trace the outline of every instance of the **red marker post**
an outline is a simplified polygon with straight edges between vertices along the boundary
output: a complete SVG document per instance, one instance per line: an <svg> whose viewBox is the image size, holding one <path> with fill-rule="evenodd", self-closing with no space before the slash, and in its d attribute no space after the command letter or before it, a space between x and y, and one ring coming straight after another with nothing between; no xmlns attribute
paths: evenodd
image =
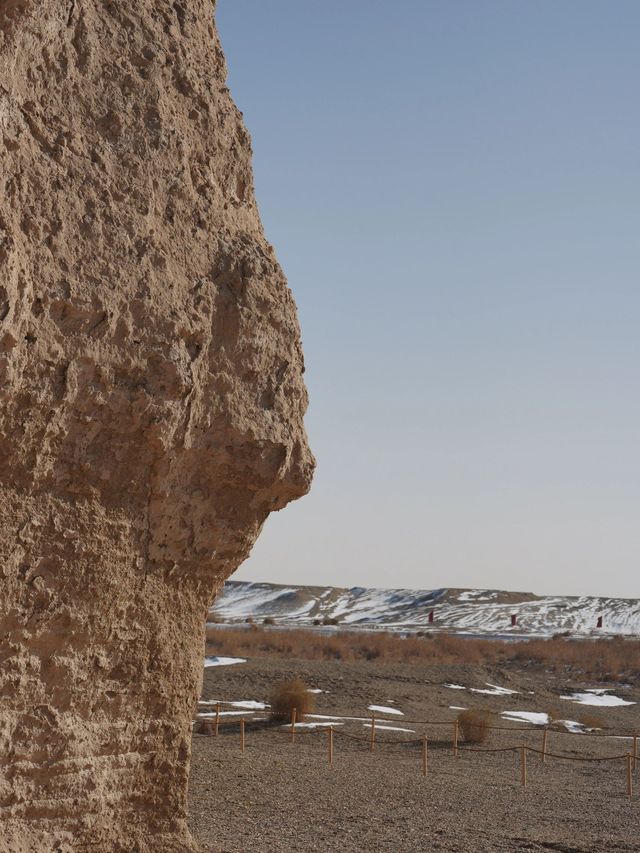
<svg viewBox="0 0 640 853"><path fill-rule="evenodd" d="M517 614L511 614L511 627L515 627L517 624Z"/></svg>

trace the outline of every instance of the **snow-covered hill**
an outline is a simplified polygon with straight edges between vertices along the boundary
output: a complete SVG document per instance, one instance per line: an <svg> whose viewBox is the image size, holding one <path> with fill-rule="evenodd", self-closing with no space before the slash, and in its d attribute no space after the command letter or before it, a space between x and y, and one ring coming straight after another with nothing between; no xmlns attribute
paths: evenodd
<svg viewBox="0 0 640 853"><path fill-rule="evenodd" d="M471 634L548 636L567 631L574 635L592 635L611 634L640 635L640 600L588 597L546 597L529 594L482 590L441 589L426 591L402 589L379 589L296 586L228 581L209 613L209 620L244 621L251 616L257 623L270 616L280 626L303 626L334 619L344 627L415 630L423 628ZM604 624L600 630L596 626L600 615ZM511 626L511 616L516 615L516 627ZM433 623L429 623L429 612L433 612Z"/></svg>

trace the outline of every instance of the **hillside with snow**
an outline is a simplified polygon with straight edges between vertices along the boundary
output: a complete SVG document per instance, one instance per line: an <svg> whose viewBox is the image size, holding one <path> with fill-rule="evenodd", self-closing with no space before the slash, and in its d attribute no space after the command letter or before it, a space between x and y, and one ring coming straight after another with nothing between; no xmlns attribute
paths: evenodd
<svg viewBox="0 0 640 853"><path fill-rule="evenodd" d="M413 631L424 629L487 636L549 636L563 631L579 636L620 635L640 635L640 600L590 597L549 596L488 590L439 589L433 590L382 589L293 586L228 580L209 613L209 621L244 622L249 618L261 623L266 617L285 627L302 627L333 620L343 628L384 629ZM596 627L602 616L602 628Z"/></svg>

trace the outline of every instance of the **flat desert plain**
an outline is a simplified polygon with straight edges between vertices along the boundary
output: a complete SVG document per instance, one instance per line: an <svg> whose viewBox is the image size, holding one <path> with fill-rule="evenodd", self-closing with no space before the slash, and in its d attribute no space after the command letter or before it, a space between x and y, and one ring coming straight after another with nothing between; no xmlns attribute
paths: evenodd
<svg viewBox="0 0 640 853"><path fill-rule="evenodd" d="M308 851L455 851L473 853L480 851L640 851L640 759L633 771L634 793L629 798L626 755L634 748L630 733L640 730L640 686L636 678L604 682L513 661L489 664L290 659L279 657L250 657L243 663L206 667L202 695L204 701L223 703L218 736L193 734L190 792L190 825L203 850L234 853ZM522 786L521 751L452 753L452 726L434 726L410 721L454 721L462 707L492 711L491 723L506 730L493 730L479 750L527 746L540 751L544 728L524 721L548 713L553 720L547 739L548 756L544 765L538 752L527 752L527 787ZM316 714L337 719L308 718L307 722L334 726L334 765L328 765L328 731L319 727L300 727L292 744L287 728L265 720L269 713L251 706L267 702L274 684L298 676L315 692ZM370 705L388 709L378 712L375 750L370 750ZM421 738L427 734L427 774L423 775ZM245 717L245 750L240 749L240 715ZM593 733L575 734L566 729L597 728ZM211 713L215 704L201 704L200 712ZM602 758L621 756L611 761L565 760ZM582 702L561 697L582 695ZM631 643L629 653L637 654L637 644Z"/></svg>

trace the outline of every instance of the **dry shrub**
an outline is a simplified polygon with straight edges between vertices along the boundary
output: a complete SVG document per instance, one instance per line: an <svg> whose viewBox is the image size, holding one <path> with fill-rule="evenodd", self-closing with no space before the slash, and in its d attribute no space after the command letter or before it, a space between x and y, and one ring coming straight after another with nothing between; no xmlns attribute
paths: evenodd
<svg viewBox="0 0 640 853"><path fill-rule="evenodd" d="M272 719L287 722L291 720L293 709L296 708L296 718L299 722L315 709L315 695L310 693L307 687L301 679L297 678L291 680L280 682L274 686L270 695L271 715Z"/></svg>
<svg viewBox="0 0 640 853"><path fill-rule="evenodd" d="M488 736L490 730L491 714L487 711L475 709L469 709L459 713L457 719L460 730L465 743L477 744L484 743Z"/></svg>
<svg viewBox="0 0 640 853"><path fill-rule="evenodd" d="M507 643L495 640L473 639L447 634L399 637L387 632L341 631L327 635L311 630L297 628L276 632L259 629L247 631L246 627L218 629L210 622L207 626L207 653L243 657L282 657L309 660L373 660L405 663L498 665L513 662L523 668L535 667L575 679L609 682L616 680L633 681L640 676L640 640L619 638L588 640L567 639L533 640L517 643Z"/></svg>
<svg viewBox="0 0 640 853"><path fill-rule="evenodd" d="M591 712L583 712L576 716L577 722L581 723L586 729L603 729L607 727L602 717Z"/></svg>
<svg viewBox="0 0 640 853"><path fill-rule="evenodd" d="M546 707L544 710L547 714L548 718L548 725L552 726L559 721L563 721L566 717L566 712L560 708L556 705Z"/></svg>
<svg viewBox="0 0 640 853"><path fill-rule="evenodd" d="M528 664L539 664L544 663L546 668L570 677L579 677L604 682L629 680L640 676L640 642L636 639L628 639L617 637L608 639L582 640L560 637L547 640L532 640L519 644L511 659Z"/></svg>
<svg viewBox="0 0 640 853"><path fill-rule="evenodd" d="M275 625L275 620L272 616L268 616L263 619L263 624L266 625Z"/></svg>

